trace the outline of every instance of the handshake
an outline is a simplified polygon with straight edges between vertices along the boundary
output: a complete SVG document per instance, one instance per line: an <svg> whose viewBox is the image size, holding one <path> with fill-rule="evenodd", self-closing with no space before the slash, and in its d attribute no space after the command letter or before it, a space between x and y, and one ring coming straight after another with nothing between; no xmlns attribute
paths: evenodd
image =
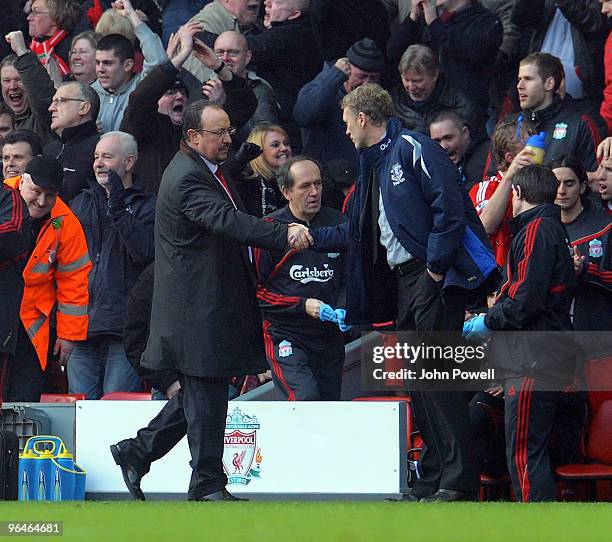
<svg viewBox="0 0 612 542"><path fill-rule="evenodd" d="M350 330L352 326L345 324L346 310L341 308L334 309L329 305L317 299L311 298L306 299L305 307L306 313L310 316L325 322L331 322L336 324L342 332L346 332Z"/></svg>
<svg viewBox="0 0 612 542"><path fill-rule="evenodd" d="M314 240L309 232L308 228L301 224L292 223L288 225L287 238L288 244L293 250L302 251L308 249L314 244Z"/></svg>

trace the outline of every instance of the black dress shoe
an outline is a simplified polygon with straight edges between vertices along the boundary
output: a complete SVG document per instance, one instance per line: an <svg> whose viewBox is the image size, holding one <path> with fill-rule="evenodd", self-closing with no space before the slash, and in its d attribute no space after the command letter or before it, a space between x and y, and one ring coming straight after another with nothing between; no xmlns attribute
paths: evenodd
<svg viewBox="0 0 612 542"><path fill-rule="evenodd" d="M202 497L192 498L188 500L197 501L203 501L207 502L220 501L247 501L250 499L236 497L223 488L223 489L209 494Z"/></svg>
<svg viewBox="0 0 612 542"><path fill-rule="evenodd" d="M453 490L445 489L439 489L437 492L430 496L421 498L420 502L424 503L437 502L448 502L471 501L478 501L478 493L473 493Z"/></svg>
<svg viewBox="0 0 612 542"><path fill-rule="evenodd" d="M110 450L116 464L120 466L124 481L130 493L135 500L145 501L146 499L144 494L140 487L141 477L136 468L127 460L125 450L123 450L120 443L110 446Z"/></svg>

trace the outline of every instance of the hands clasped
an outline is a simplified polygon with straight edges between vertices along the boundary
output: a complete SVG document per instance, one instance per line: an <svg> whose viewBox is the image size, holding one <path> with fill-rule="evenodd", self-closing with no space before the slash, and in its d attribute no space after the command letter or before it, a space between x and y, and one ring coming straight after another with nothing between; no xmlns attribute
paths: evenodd
<svg viewBox="0 0 612 542"><path fill-rule="evenodd" d="M287 236L288 245L292 248L298 251L305 250L314 245L314 241L307 227L301 224L293 223L288 225Z"/></svg>

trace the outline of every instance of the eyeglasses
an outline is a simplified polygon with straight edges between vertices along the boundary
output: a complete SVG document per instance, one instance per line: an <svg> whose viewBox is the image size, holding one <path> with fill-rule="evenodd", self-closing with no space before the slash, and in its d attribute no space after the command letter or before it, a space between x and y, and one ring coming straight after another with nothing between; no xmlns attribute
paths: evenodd
<svg viewBox="0 0 612 542"><path fill-rule="evenodd" d="M30 10L30 15L34 17L37 17L44 14L48 14L51 12L47 11L32 10L31 12Z"/></svg>
<svg viewBox="0 0 612 542"><path fill-rule="evenodd" d="M177 87L179 88L174 88L167 91L166 91L165 95L169 96L173 96L177 93L179 93L184 96L187 96L187 90L184 88Z"/></svg>
<svg viewBox="0 0 612 542"><path fill-rule="evenodd" d="M236 134L237 130L235 127L230 126L230 127L217 130L199 129L193 129L194 131L201 132L205 132L213 134L217 136L218 137L223 137L226 135L232 136Z"/></svg>
<svg viewBox="0 0 612 542"><path fill-rule="evenodd" d="M234 58L238 57L242 52L241 50L232 49L226 50L220 49L218 49L214 51L216 55L220 57L226 54L231 57Z"/></svg>
<svg viewBox="0 0 612 542"><path fill-rule="evenodd" d="M53 99L52 99L51 103L56 107L60 105L70 101L81 102L85 102L88 100L73 98L58 97Z"/></svg>

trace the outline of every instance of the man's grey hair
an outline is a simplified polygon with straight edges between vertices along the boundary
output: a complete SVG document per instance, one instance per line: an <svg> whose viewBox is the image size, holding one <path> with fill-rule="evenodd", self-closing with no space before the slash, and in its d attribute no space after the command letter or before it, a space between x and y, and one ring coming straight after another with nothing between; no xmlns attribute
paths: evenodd
<svg viewBox="0 0 612 542"><path fill-rule="evenodd" d="M79 81L69 81L61 84L60 88L68 85L72 85L77 87L82 98L90 104L91 108L90 113L92 120L96 120L98 116L100 109L100 101L99 97L97 93L91 86Z"/></svg>
<svg viewBox="0 0 612 542"><path fill-rule="evenodd" d="M126 156L133 155L137 160L138 154L138 148L136 140L133 135L125 132L119 131L112 131L103 134L100 136L100 140L104 139L108 137L114 136L119 138L122 150Z"/></svg>

